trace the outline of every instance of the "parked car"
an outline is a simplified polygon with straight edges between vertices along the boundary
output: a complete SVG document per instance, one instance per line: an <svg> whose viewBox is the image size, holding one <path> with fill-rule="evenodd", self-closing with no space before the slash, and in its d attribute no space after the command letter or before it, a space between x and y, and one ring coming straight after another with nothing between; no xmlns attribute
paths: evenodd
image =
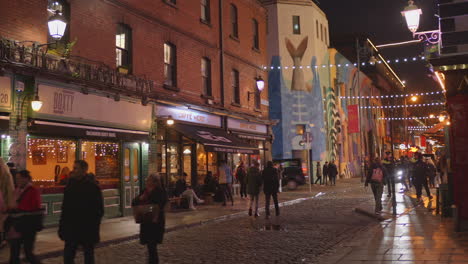
<svg viewBox="0 0 468 264"><path fill-rule="evenodd" d="M286 186L289 188L288 189L292 190L296 189L298 185L302 185L306 183L305 177L302 166L302 163L300 159L283 159L281 160L274 160L273 162L281 165L283 169L282 175L282 186Z"/></svg>

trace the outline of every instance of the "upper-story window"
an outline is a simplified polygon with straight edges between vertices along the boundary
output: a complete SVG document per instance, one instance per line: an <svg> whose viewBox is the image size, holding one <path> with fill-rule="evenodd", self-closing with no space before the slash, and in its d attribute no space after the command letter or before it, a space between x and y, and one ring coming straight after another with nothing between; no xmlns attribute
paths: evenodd
<svg viewBox="0 0 468 264"><path fill-rule="evenodd" d="M176 5L177 4L177 0L163 0L163 2L173 5Z"/></svg>
<svg viewBox="0 0 468 264"><path fill-rule="evenodd" d="M318 40L319 38L319 24L317 19L316 21L316 36Z"/></svg>
<svg viewBox="0 0 468 264"><path fill-rule="evenodd" d="M211 74L211 60L207 58L202 58L201 61L201 69L202 81L203 95L208 96L212 96Z"/></svg>
<svg viewBox="0 0 468 264"><path fill-rule="evenodd" d="M171 43L165 43L164 46L164 85L167 87L176 87L177 84L176 79L177 75L176 54L176 46Z"/></svg>
<svg viewBox="0 0 468 264"><path fill-rule="evenodd" d="M258 21L254 19L252 20L253 32L253 48L257 50L259 49L259 28Z"/></svg>
<svg viewBox="0 0 468 264"><path fill-rule="evenodd" d="M122 24L117 24L116 41L116 66L119 67L128 69L129 71L131 70L132 56L131 52L132 34L132 29L128 25Z"/></svg>
<svg viewBox="0 0 468 264"><path fill-rule="evenodd" d="M323 32L323 26L324 25L320 24L320 28L321 40L322 42L324 40L323 35L324 35Z"/></svg>
<svg viewBox="0 0 468 264"><path fill-rule="evenodd" d="M239 77L239 73L237 70L233 69L231 73L231 85L233 93L233 103L238 104L240 104L240 90Z"/></svg>
<svg viewBox="0 0 468 264"><path fill-rule="evenodd" d="M303 124L300 124L296 125L296 134L299 135L304 135L306 131L306 126Z"/></svg>
<svg viewBox="0 0 468 264"><path fill-rule="evenodd" d="M201 0L201 21L205 22L206 23L210 23L210 0Z"/></svg>
<svg viewBox="0 0 468 264"><path fill-rule="evenodd" d="M70 21L70 6L67 2L66 0L48 0L47 9L48 16L49 18L54 15L55 15L57 11L60 15L64 17L66 21ZM68 23L67 28L66 26L64 34L60 40L58 40L59 42L64 43L68 43L69 41L69 28L70 23ZM57 42L57 39L52 38L51 34L47 34L48 38L48 43L53 43Z"/></svg>
<svg viewBox="0 0 468 264"><path fill-rule="evenodd" d="M231 28L231 36L237 38L238 38L238 11L236 6L232 4L231 3L230 10Z"/></svg>
<svg viewBox="0 0 468 264"><path fill-rule="evenodd" d="M294 16L292 17L293 19L293 34L301 34L300 19L300 17L298 16Z"/></svg>
<svg viewBox="0 0 468 264"><path fill-rule="evenodd" d="M329 45L328 32L327 28L325 26L324 28L324 36L325 44L328 45Z"/></svg>

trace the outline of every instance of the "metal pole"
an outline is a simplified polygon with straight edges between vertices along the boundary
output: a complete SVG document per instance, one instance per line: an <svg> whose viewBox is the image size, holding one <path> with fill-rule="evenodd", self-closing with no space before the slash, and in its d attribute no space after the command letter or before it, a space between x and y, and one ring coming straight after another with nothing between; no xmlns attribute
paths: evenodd
<svg viewBox="0 0 468 264"><path fill-rule="evenodd" d="M396 206L395 187L395 172L393 169L393 175L389 175L390 179L390 181L389 186L391 183L392 193L392 201L393 211L393 215L396 215L397 213ZM394 145L393 130L393 126L394 108L390 109L391 113L390 125L391 143L391 149L392 159L394 155ZM394 165L393 160L391 160L392 164L393 165Z"/></svg>
<svg viewBox="0 0 468 264"><path fill-rule="evenodd" d="M307 144L307 160L308 164L309 180L309 192L312 192L312 174L310 160L310 149Z"/></svg>
<svg viewBox="0 0 468 264"><path fill-rule="evenodd" d="M361 169L361 182L364 182L364 168L363 163L364 157L363 150L364 146L363 133L361 123L361 116L362 118L361 111L361 105L360 100L361 102L360 96L361 98L360 87L360 63L361 65L360 58L360 49L359 38L356 38L357 63L357 70L356 77L357 81L356 85L358 92L358 114L359 138L361 142L360 153L361 156L359 160Z"/></svg>

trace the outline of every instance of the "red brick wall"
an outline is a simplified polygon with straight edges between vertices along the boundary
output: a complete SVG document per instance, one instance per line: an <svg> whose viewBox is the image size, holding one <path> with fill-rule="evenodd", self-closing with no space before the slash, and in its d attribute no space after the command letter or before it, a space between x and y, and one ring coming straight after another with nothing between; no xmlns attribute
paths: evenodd
<svg viewBox="0 0 468 264"><path fill-rule="evenodd" d="M202 97L202 83L200 66L202 57L209 57L212 62L212 85L214 101L220 104L219 43L219 29L218 0L211 0L211 26L200 22L200 1L178 1L177 6L173 7L160 0L69 0L70 6L71 20L69 24L70 40L78 40L71 54L93 60L115 67L115 34L118 22L129 25L132 29L133 74L154 80L159 94L173 95L176 100L185 100L191 103L203 105L205 101ZM246 113L258 116L259 112L253 111L254 106L253 95L248 102L247 91L253 91L254 77L260 75L267 81L267 74L261 70L261 66L266 64L266 10L255 0L230 0L224 1L224 38L226 54L225 59L225 107L233 111ZM47 42L47 0L0 0L0 36L20 40L33 40L43 43ZM163 44L167 41L177 46L177 87L180 91L170 91L163 88ZM231 106L232 96L230 75L232 67L240 71L241 99L242 107ZM235 3L239 11L239 42L229 38L230 30L229 3ZM252 17L259 22L260 36L260 52L252 51ZM268 99L266 89L262 94L262 98ZM267 116L268 109L263 105L264 116Z"/></svg>

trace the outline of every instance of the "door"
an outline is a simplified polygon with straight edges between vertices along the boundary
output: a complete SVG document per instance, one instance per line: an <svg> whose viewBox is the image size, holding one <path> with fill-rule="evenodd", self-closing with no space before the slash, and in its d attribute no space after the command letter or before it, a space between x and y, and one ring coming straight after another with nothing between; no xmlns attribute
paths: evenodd
<svg viewBox="0 0 468 264"><path fill-rule="evenodd" d="M141 181L141 151L140 144L136 143L123 143L123 155L122 180L123 184L122 197L123 211L122 209L124 215L131 215L132 213L131 205L134 198L139 195L140 191Z"/></svg>

